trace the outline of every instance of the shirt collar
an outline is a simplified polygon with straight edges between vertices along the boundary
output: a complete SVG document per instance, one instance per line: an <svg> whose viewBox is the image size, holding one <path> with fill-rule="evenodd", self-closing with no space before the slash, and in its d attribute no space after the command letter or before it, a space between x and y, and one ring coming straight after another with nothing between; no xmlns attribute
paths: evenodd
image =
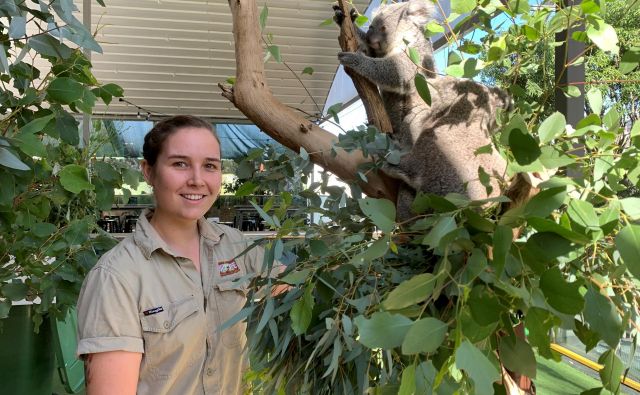
<svg viewBox="0 0 640 395"><path fill-rule="evenodd" d="M147 259L150 259L152 253L158 249L162 249L169 254L175 256L171 249L159 235L149 221L153 214L153 209L145 209L141 214L136 224L136 230L133 236L135 242ZM215 243L219 242L221 237L224 233L223 229L211 223L203 217L198 220L198 228L201 237L212 241Z"/></svg>

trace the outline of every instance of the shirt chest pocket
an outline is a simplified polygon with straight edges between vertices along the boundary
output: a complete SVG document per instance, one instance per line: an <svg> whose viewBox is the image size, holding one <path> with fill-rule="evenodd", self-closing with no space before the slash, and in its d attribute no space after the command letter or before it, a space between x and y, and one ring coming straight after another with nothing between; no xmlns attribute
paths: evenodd
<svg viewBox="0 0 640 395"><path fill-rule="evenodd" d="M173 302L159 304L140 313L140 320L143 332L145 362L155 367L157 372L165 371L163 361L170 359L179 359L187 356L191 351L188 346L189 340L197 336L198 328L198 320L193 318L199 309L193 294Z"/></svg>
<svg viewBox="0 0 640 395"><path fill-rule="evenodd" d="M225 281L215 284L216 304L216 309L218 317L218 325L223 325L244 307L248 290L245 282ZM221 334L222 342L225 346L230 347L244 346L245 340L246 322L242 320L225 329L222 330Z"/></svg>

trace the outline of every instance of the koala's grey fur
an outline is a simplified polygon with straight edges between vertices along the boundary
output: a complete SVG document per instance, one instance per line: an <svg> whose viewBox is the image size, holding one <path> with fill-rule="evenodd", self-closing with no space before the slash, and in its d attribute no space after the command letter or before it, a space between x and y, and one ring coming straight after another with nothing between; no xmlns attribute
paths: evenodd
<svg viewBox="0 0 640 395"><path fill-rule="evenodd" d="M478 180L478 169L480 165L492 178L493 196L501 193L498 180L505 174L506 162L498 153L475 155L477 148L491 144L490 132L493 127L497 108L509 108L510 99L506 93L496 88L490 88L470 80L437 75L435 71L431 41L424 36L424 25L434 19L435 10L432 3L424 0L411 0L407 2L381 6L371 23L368 31L357 33L361 40L362 52L339 52L339 62L377 85L393 127L393 137L407 154L403 155L398 165L388 163L383 170L389 175L407 183L400 188L398 200L398 218L403 219L411 218L410 206L415 196L416 190L441 195L453 192L466 194L470 199L482 199L488 197L486 188ZM418 71L427 78L432 100L431 106L424 102L415 89L414 78ZM420 69L409 59L407 47L416 48L422 60ZM337 14L336 21L342 20Z"/></svg>

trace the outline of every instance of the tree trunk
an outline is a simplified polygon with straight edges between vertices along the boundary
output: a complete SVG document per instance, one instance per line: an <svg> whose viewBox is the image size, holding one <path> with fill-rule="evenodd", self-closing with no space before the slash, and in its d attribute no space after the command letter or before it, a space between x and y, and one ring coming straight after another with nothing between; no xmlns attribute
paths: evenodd
<svg viewBox="0 0 640 395"><path fill-rule="evenodd" d="M369 162L360 152L348 153L337 148L337 155L333 156L331 152L336 138L333 134L319 127L284 105L274 97L266 81L263 60L263 49L261 45L261 34L258 21L258 10L255 0L228 0L232 15L236 57L236 82L232 88L219 85L223 92L222 95L233 103L245 116L266 133L280 143L297 152L303 147L309 154L312 161L347 182L357 180L358 165ZM363 192L369 196L388 199L396 202L397 182L381 172L367 174L368 183L360 183Z"/></svg>
<svg viewBox="0 0 640 395"><path fill-rule="evenodd" d="M345 72L349 75L353 82L357 92L363 103L367 114L367 118L369 123L376 126L381 132L388 133L393 133L391 122L385 109L380 95L377 86L367 79L359 75L348 68L345 68ZM349 16L350 12L345 0L339 0L338 4L345 16L344 20L341 26L341 30L339 38L340 47L346 52L355 52L359 49L355 31L355 27Z"/></svg>

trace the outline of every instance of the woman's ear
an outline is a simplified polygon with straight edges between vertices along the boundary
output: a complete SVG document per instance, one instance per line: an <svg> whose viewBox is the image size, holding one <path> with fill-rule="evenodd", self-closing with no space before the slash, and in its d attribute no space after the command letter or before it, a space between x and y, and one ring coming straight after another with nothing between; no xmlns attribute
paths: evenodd
<svg viewBox="0 0 640 395"><path fill-rule="evenodd" d="M140 163L142 173L146 182L152 187L153 187L153 168L144 158Z"/></svg>

